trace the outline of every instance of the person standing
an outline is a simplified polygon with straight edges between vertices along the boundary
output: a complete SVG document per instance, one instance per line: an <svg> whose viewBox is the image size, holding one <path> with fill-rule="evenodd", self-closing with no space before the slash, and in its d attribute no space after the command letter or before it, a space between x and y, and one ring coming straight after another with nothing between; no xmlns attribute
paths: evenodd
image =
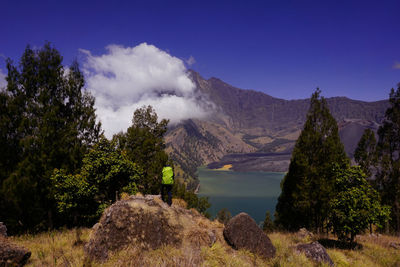
<svg viewBox="0 0 400 267"><path fill-rule="evenodd" d="M167 164L168 165L164 167L162 171L162 177L161 190L161 194L162 200L168 204L170 207L172 204L172 189L174 181L174 175L172 167ZM165 200L166 197L164 191L167 191L167 194L168 198L166 202Z"/></svg>

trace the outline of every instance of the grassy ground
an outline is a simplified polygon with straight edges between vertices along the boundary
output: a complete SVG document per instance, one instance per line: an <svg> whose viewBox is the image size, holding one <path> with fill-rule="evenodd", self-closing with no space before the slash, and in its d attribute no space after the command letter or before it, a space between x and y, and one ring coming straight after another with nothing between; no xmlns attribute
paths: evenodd
<svg viewBox="0 0 400 267"><path fill-rule="evenodd" d="M89 240L90 229L73 230L54 231L35 235L27 235L16 237L11 237L12 241L29 249L33 253L26 266L239 266L326 266L314 264L302 254L294 252L293 247L300 242L310 242L314 240L301 240L295 234L283 233L272 233L268 235L277 249L276 258L267 261L247 251L241 250L237 251L232 249L224 244L216 243L211 247L204 247L196 251L183 248L165 247L155 250L143 251L139 248L129 247L112 256L107 262L101 265L84 259L83 244ZM326 249L336 266L400 266L400 251L389 247L390 242L400 242L400 237L382 236L377 237L365 235L358 237L357 241L363 247L356 250L347 250L331 248Z"/></svg>

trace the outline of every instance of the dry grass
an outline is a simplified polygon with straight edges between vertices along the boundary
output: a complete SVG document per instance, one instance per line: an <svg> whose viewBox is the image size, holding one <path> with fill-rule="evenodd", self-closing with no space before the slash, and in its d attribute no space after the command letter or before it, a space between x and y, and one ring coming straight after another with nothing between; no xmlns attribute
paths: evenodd
<svg viewBox="0 0 400 267"><path fill-rule="evenodd" d="M178 206L178 207L186 209L187 208L187 204L183 199L173 198L172 201L172 205L174 206Z"/></svg>
<svg viewBox="0 0 400 267"><path fill-rule="evenodd" d="M89 239L90 229L73 229L75 230L54 231L43 233L36 235L27 235L16 237L10 237L11 241L30 250L32 254L28 262L27 266L83 266L84 260L83 244ZM80 238L76 238L78 234Z"/></svg>
<svg viewBox="0 0 400 267"><path fill-rule="evenodd" d="M124 192L123 191L120 195L120 200L125 200L129 198L130 196L128 193Z"/></svg>
<svg viewBox="0 0 400 267"><path fill-rule="evenodd" d="M305 255L296 253L293 248L296 244L314 241L312 240L303 240L293 234L276 232L268 235L277 250L276 257L270 260L265 260L245 250L236 251L219 240L211 247L204 246L197 250L186 246L179 248L167 246L154 250L142 250L139 245L130 247L112 255L108 261L102 264L92 263L85 260L83 249L83 244L77 244L77 230L65 230L63 231L55 231L39 234L34 236L28 235L17 237L11 237L12 242L27 248L33 253L27 266L123 266L328 266L323 264L317 265L305 257ZM377 237L364 235L357 238L357 242L362 245L361 249L355 250L327 249L328 253L334 262L336 266L400 266L400 251L389 247L390 242L400 242L400 237L382 236ZM84 242L89 240L90 229L81 229L80 239Z"/></svg>

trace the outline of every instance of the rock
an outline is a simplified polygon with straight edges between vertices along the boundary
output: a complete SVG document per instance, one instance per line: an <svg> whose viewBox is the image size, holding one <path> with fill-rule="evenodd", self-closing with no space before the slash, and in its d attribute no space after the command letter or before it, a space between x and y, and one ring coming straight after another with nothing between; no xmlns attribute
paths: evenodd
<svg viewBox="0 0 400 267"><path fill-rule="evenodd" d="M304 252L306 256L307 257L319 263L325 262L331 266L335 266L333 262L327 253L324 247L318 242L311 242L313 243L305 244L300 244L296 246L296 250L299 252Z"/></svg>
<svg viewBox="0 0 400 267"><path fill-rule="evenodd" d="M266 258L270 258L275 257L276 249L271 242L268 236L260 229L256 223L248 214L244 213L240 213L234 217L227 223L223 232L224 236L229 244L236 249L246 249L250 251Z"/></svg>
<svg viewBox="0 0 400 267"><path fill-rule="evenodd" d="M396 242L390 242L389 245L390 247L396 249L400 250L400 243Z"/></svg>
<svg viewBox="0 0 400 267"><path fill-rule="evenodd" d="M0 237L0 266L22 266L26 264L31 255L31 252L22 247L15 245L10 242L4 237Z"/></svg>
<svg viewBox="0 0 400 267"><path fill-rule="evenodd" d="M7 237L7 229L4 223L2 222L0 222L0 236Z"/></svg>
<svg viewBox="0 0 400 267"><path fill-rule="evenodd" d="M306 228L302 228L295 234L301 239L311 238L313 237L313 233L309 232Z"/></svg>
<svg viewBox="0 0 400 267"><path fill-rule="evenodd" d="M215 241L224 241L222 233L223 225L216 223L210 221L194 210L188 210L176 205L169 206L165 203L157 196L146 196L132 196L127 199L118 201L105 210L99 222L93 227L91 236L89 241L85 246L85 253L91 259L103 261L109 257L109 253L123 249L129 245L139 247L142 249L156 249L164 245L171 245L177 247L185 247L190 246L195 249L199 249L203 246L211 246Z"/></svg>

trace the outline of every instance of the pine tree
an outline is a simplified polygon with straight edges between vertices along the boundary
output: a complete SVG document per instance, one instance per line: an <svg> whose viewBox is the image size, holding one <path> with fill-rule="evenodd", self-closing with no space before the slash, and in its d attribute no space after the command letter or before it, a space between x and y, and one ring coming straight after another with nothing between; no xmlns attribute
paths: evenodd
<svg viewBox="0 0 400 267"><path fill-rule="evenodd" d="M223 224L227 224L232 217L231 213L230 212L227 208L222 208L222 209L218 211L216 218L219 222Z"/></svg>
<svg viewBox="0 0 400 267"><path fill-rule="evenodd" d="M165 143L163 137L167 130L168 120L162 119L159 123L157 114L151 106L148 106L137 109L134 113L132 121L132 125L128 128L126 133L121 133L115 136L119 143L121 149L125 151L129 159L138 164L143 169L144 175L144 180L138 183L138 187L140 192L148 194L158 194L160 191L160 185L162 169L168 161L168 156L164 150L165 148Z"/></svg>
<svg viewBox="0 0 400 267"><path fill-rule="evenodd" d="M275 227L274 228L274 223L272 219L271 218L270 212L268 210L266 213L265 219L263 223L263 231L267 233L269 233L273 231Z"/></svg>
<svg viewBox="0 0 400 267"><path fill-rule="evenodd" d="M370 129L366 129L363 134L359 142L354 154L355 161L358 163L368 178L372 175L371 170L371 169L376 163L376 140L374 132Z"/></svg>
<svg viewBox="0 0 400 267"><path fill-rule="evenodd" d="M392 89L389 98L390 105L385 114L385 118L383 124L378 131L379 139L377 148L379 159L379 165L378 172L376 176L377 188L381 193L383 202L391 207L391 227L396 233L400 233L400 83L397 90Z"/></svg>
<svg viewBox="0 0 400 267"><path fill-rule="evenodd" d="M83 90L84 80L77 63L73 63L67 73L63 67L61 54L48 43L40 50L33 50L28 46L22 56L19 67L14 66L11 60L7 60L7 87L0 97L1 120L0 127L0 143L5 145L0 147L0 177L1 181L0 204L0 217L4 219L11 232L24 229L39 230L53 226L55 206L52 198L50 176L55 168L62 168L72 173L79 169L86 149L96 141L100 132L100 124L96 123L94 104L94 98Z"/></svg>
<svg viewBox="0 0 400 267"><path fill-rule="evenodd" d="M312 96L306 122L303 129L294 147L288 172L284 178L281 184L282 191L277 203L275 216L278 226L282 227L288 230L297 230L302 227L319 231L324 227L327 218L329 206L329 202L332 197L334 183L333 172L333 164L337 163L341 166L345 166L349 161L346 155L342 144L339 137L337 123L330 113L325 99L320 96L320 91L318 88Z"/></svg>

